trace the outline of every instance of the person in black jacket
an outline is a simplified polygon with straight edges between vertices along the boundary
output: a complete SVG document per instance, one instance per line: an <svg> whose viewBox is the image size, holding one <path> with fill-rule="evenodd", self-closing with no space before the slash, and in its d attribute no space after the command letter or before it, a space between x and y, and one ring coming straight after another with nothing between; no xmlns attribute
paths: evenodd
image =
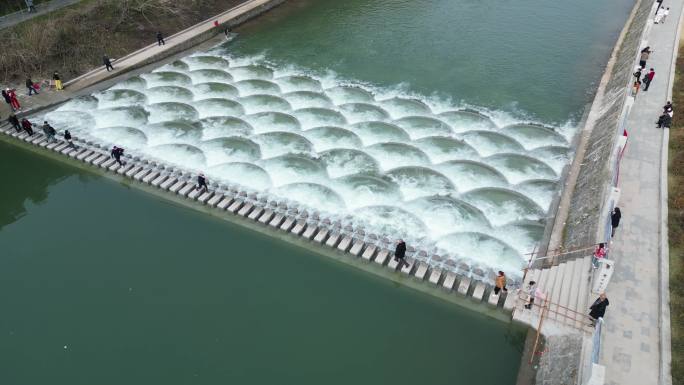
<svg viewBox="0 0 684 385"><path fill-rule="evenodd" d="M67 142L69 147L76 148L72 140L71 132L70 134L69 130L65 130L64 134L64 138Z"/></svg>
<svg viewBox="0 0 684 385"><path fill-rule="evenodd" d="M590 307L590 311L589 315L592 320L592 325L595 325L596 320L603 317L605 315L606 307L610 304L604 292L597 299Z"/></svg>
<svg viewBox="0 0 684 385"><path fill-rule="evenodd" d="M158 44L159 46L164 45L165 45L165 42L163 36L161 32L157 32L156 38L157 36Z"/></svg>
<svg viewBox="0 0 684 385"><path fill-rule="evenodd" d="M204 174L200 173L197 178L197 184L195 189L200 189L202 192L203 193L207 191L208 189L206 177L205 178Z"/></svg>
<svg viewBox="0 0 684 385"><path fill-rule="evenodd" d="M28 90L28 95L30 96L33 94L31 93L39 94L37 90L36 90L34 86L34 82L29 78L27 78L25 84Z"/></svg>
<svg viewBox="0 0 684 385"><path fill-rule="evenodd" d="M121 157L124 153L124 149L116 146L114 146L111 151L111 155L121 167L122 166L125 164L121 161Z"/></svg>
<svg viewBox="0 0 684 385"><path fill-rule="evenodd" d="M107 54L103 55L103 63L105 66L107 71L109 72L114 70L114 68L111 62L111 59L106 55Z"/></svg>
<svg viewBox="0 0 684 385"><path fill-rule="evenodd" d="M397 242L397 244L394 255L394 259L399 262L399 267L397 268L401 269L404 265L408 265L408 264L405 260L406 245L404 241L400 238Z"/></svg>
<svg viewBox="0 0 684 385"><path fill-rule="evenodd" d="M22 129L19 120L15 114L11 114L8 118L7 121L14 127L17 132L20 132Z"/></svg>
<svg viewBox="0 0 684 385"><path fill-rule="evenodd" d="M621 219L621 212L619 208L620 207L615 207L612 214L611 215L611 222L612 228L611 237L614 237L616 229L619 225L619 223Z"/></svg>

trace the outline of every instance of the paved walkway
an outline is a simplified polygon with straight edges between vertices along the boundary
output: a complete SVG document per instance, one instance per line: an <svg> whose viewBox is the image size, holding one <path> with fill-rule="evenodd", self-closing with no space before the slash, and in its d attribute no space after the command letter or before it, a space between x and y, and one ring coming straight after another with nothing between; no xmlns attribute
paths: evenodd
<svg viewBox="0 0 684 385"><path fill-rule="evenodd" d="M672 67L673 51L677 49L676 38L683 0L665 1L663 5L670 8L670 14L664 24L652 25L642 44L650 46L654 51L645 69L654 67L656 75L648 91L641 91L631 108L626 127L629 133L627 147L621 165L619 186L621 190L620 206L622 213L622 220L613 243L610 258L616 260L615 270L607 292L610 302L605 318L606 328L603 337L600 363L606 366L606 385L621 385L668 384L667 378L661 378L661 358L660 253L661 231L667 231L666 227L661 227L661 163L663 130L655 128L655 123L670 93L670 74ZM665 330L665 370L669 375L669 320ZM675 113L683 113L684 106L675 106ZM665 249L664 261L669 258ZM669 309L665 314L669 317Z"/></svg>
<svg viewBox="0 0 684 385"><path fill-rule="evenodd" d="M53 0L48 2L36 5L37 12L28 13L24 10L20 12L17 12L0 17L0 29L8 28L37 16L49 13L72 4L79 2L80 0Z"/></svg>

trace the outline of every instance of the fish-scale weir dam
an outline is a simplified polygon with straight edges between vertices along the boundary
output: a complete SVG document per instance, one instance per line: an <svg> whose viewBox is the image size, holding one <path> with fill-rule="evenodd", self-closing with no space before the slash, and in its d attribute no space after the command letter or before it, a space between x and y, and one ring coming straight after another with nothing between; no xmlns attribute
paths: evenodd
<svg viewBox="0 0 684 385"><path fill-rule="evenodd" d="M505 269L514 277L519 273L525 254L541 238L546 212L556 191L558 178L570 155L568 139L551 127L521 122L503 125L478 110L430 105L429 101L399 96L383 97L362 85L327 79L267 65L256 60L221 55L221 48L185 57L150 72L127 79L106 90L72 100L43 116L57 129L68 129L80 138L107 146L121 145L130 153L192 174L202 172L216 185L242 192L256 206L266 206L269 201L302 219L319 221L331 231L389 250L397 237L407 240L412 258L434 269L490 279L492 269Z"/></svg>

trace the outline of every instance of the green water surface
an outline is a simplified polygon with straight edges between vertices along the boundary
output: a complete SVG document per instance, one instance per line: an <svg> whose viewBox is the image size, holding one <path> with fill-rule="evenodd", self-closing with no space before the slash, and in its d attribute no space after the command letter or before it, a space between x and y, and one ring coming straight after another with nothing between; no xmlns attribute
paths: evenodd
<svg viewBox="0 0 684 385"><path fill-rule="evenodd" d="M2 385L185 384L514 384L524 335L520 329L412 290L319 255L229 223L158 199L148 194L0 142L0 175L12 184L3 184L0 205L0 377Z"/></svg>
<svg viewBox="0 0 684 385"><path fill-rule="evenodd" d="M239 29L240 37L230 49L236 56L261 55L279 66L293 65L317 72L382 87L399 88L410 93L434 97L447 103L472 105L551 123L562 124L569 120L577 121L587 103L591 101L612 49L635 0L323 0L290 0L283 5Z"/></svg>

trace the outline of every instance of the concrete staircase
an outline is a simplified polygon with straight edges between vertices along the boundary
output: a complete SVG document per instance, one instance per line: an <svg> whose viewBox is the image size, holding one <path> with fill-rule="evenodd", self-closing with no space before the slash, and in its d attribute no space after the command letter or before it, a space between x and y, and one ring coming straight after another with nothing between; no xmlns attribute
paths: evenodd
<svg viewBox="0 0 684 385"><path fill-rule="evenodd" d="M538 327L542 306L548 304L549 310L544 320L544 328L554 327L580 329L587 332L591 331L588 314L590 303L591 255L580 258L574 259L549 268L533 269L528 271L522 291L514 295L516 302L513 306L513 319L526 324L534 328ZM536 298L533 308L528 310L523 307L526 303L527 295L524 291L528 286L530 281L537 281L537 287L546 295L545 299Z"/></svg>
<svg viewBox="0 0 684 385"><path fill-rule="evenodd" d="M541 312L542 305L549 303L549 310L544 320L544 327L552 326L590 331L589 324L589 316L591 273L591 255L558 264L549 268L535 269L528 271L527 276L523 285L523 290L528 287L530 281L537 281L537 287L546 295L545 299L536 298L534 307L529 310L524 308L527 296L523 291L515 295L516 302L513 306L513 319L537 329Z"/></svg>

